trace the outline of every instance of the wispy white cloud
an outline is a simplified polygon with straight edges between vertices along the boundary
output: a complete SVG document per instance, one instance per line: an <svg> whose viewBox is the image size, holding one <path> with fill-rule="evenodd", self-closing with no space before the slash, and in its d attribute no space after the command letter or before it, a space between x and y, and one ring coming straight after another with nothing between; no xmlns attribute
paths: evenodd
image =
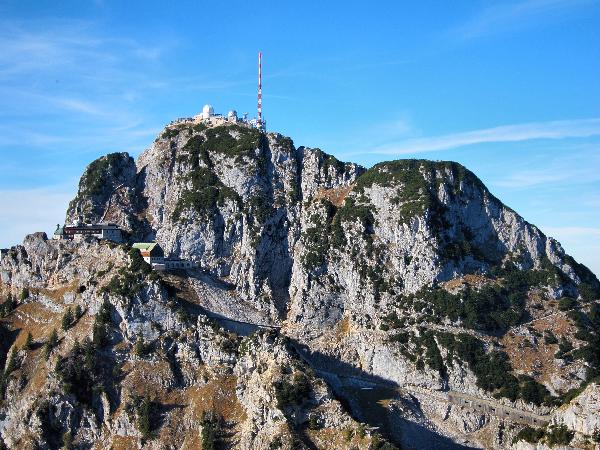
<svg viewBox="0 0 600 450"><path fill-rule="evenodd" d="M94 153L101 149L105 152L120 151L127 151L135 154L150 144L155 136L160 132L161 128L157 127L146 126L143 122L136 122L125 124L109 124L99 127L86 128L72 131L64 135L59 129L55 132L40 132L29 126L22 126L17 124L5 125L0 124L0 147L24 148L31 152L35 151L56 156L76 153L80 155L87 153ZM3 160L0 166L4 168L7 163Z"/></svg>
<svg viewBox="0 0 600 450"><path fill-rule="evenodd" d="M466 40L507 31L512 31L529 27L544 21L563 19L569 11L575 10L579 7L591 4L597 3L597 0L527 0L525 1L501 2L493 2L470 20L451 31L452 35L461 40Z"/></svg>
<svg viewBox="0 0 600 450"><path fill-rule="evenodd" d="M548 188L571 188L584 185L594 186L594 183L600 183L600 173L597 169L600 164L600 145L592 142L584 145L561 145L559 151L552 151L545 145L546 150L536 156L531 154L528 161L523 161L517 165L511 165L509 170L499 171L496 176L491 182L492 185L503 188L516 189L529 188L535 186L544 186ZM584 189L588 196L584 198L580 196L582 202L591 201L594 197L588 195L596 190Z"/></svg>
<svg viewBox="0 0 600 450"><path fill-rule="evenodd" d="M41 231L49 233L53 231L57 223L63 222L66 209L70 200L74 196L75 190L73 186L66 186L59 185L30 189L0 190L0 198L2 198L2 208L0 208L0 228L3 232L0 236L0 247L8 247L21 242L26 234Z"/></svg>
<svg viewBox="0 0 600 450"><path fill-rule="evenodd" d="M164 80L160 62L167 49L174 44L169 39L152 42L139 42L129 38L115 37L98 28L93 22L51 19L24 21L4 21L0 19L0 127L0 152L10 149L13 153L2 161L2 166L20 157L13 152L16 148L46 155L81 155L103 151L128 151L137 153L150 143L162 124L156 122L156 117L145 107L151 89L166 89L170 82Z"/></svg>
<svg viewBox="0 0 600 450"><path fill-rule="evenodd" d="M600 135L600 118L592 118L590 119L554 121L509 125L431 137L415 138L392 144L388 144L372 149L372 153L403 155L446 150L476 144L526 141L537 139L557 139L579 137L587 137Z"/></svg>
<svg viewBox="0 0 600 450"><path fill-rule="evenodd" d="M83 21L46 20L40 24L33 21L25 23L0 21L0 77L4 78L27 74L37 71L46 74L50 72L60 75L68 74L70 70L75 70L79 74L86 72L91 76L101 67L102 73L129 59L155 61L169 48L170 43L143 43L132 40L101 35L95 32L92 23Z"/></svg>
<svg viewBox="0 0 600 450"><path fill-rule="evenodd" d="M596 227L589 227L567 226L558 227L554 226L541 226L540 229L546 234L555 238L561 243L568 253L576 256L577 261L582 263L592 270L597 276L600 276L600 228Z"/></svg>
<svg viewBox="0 0 600 450"><path fill-rule="evenodd" d="M320 136L317 144L327 151L335 153L336 157L346 160L352 160L358 156L362 157L365 156L365 143L367 142L376 149L383 148L384 144L391 141L397 141L415 134L417 130L412 119L407 112L396 114L396 117L391 117L386 120L378 120L363 123L358 127L353 123L344 124L345 128L339 128L331 132L331 134ZM377 153L377 151L368 151L371 153Z"/></svg>
<svg viewBox="0 0 600 450"><path fill-rule="evenodd" d="M503 178L492 183L496 186L511 188L525 188L542 185L557 185L567 182L571 184L575 183L579 184L586 183L600 182L600 174L594 167L587 165L576 167L560 166L553 164L542 169L534 170L523 170L508 174Z"/></svg>
<svg viewBox="0 0 600 450"><path fill-rule="evenodd" d="M545 226L543 228L544 232L550 235L555 236L562 235L560 236L577 237L589 237L600 238L600 228L596 227L587 227L567 226L563 227Z"/></svg>

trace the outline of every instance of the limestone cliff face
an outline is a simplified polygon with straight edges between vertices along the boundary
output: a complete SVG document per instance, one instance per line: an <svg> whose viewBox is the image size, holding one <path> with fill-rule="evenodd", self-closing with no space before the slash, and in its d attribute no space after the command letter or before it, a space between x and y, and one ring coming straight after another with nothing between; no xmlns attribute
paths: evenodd
<svg viewBox="0 0 600 450"><path fill-rule="evenodd" d="M320 302L322 297L335 298L327 312L335 322L336 312L360 301L361 310L374 314L376 289L364 273L375 267L384 267L382 276L396 293L414 292L427 285L486 270L510 258L520 269L538 268L546 258L572 281L557 288L570 290L582 280L558 243L546 236L496 199L471 172L458 164L411 160L382 163L367 171L356 164L343 163L317 149L295 148L291 140L275 133L265 134L239 126L224 126L206 129L198 126L167 129L135 162L137 174L133 174L133 160L122 154L109 155L91 164L82 178L79 192L66 214L69 220L81 215L92 222L102 217L126 227L138 239L156 239L168 253L197 261L203 268L234 285L237 292L251 306L262 311L271 320L293 319L317 309L309 302Z"/></svg>
<svg viewBox="0 0 600 450"><path fill-rule="evenodd" d="M181 431L174 448L195 448L217 426L226 442L238 448L386 448L372 427L407 448L457 448L457 444L489 448L506 448L519 441L517 425L505 426L505 419L450 403L447 394L453 392L549 418L570 391L589 382L600 366L593 350L599 337L598 279L564 252L561 246L496 199L475 175L457 163L405 160L381 163L369 169L339 161L320 150L294 146L290 138L234 125L206 128L203 124L168 126L136 161L126 154L111 154L92 163L82 177L77 196L70 204L66 221L116 222L129 233L129 242L156 239L168 254L196 261L200 269L158 276L147 269L127 247L89 239L81 242L48 241L43 233L30 236L0 261L0 296L20 299L6 315L7 346L0 355L7 365L10 347L22 349L29 329L39 343L45 342L69 306L85 311L75 326L59 333L59 342L46 362L40 348L19 351L20 368L7 378L1 434L10 447L22 447L28 438L22 422L35 429L32 439L43 439L49 449L58 445L48 437L47 428L70 432L82 445L101 441L161 448L174 428ZM69 391L67 368L97 362L94 392ZM149 436L140 423L146 393L162 413ZM100 326L107 328L101 347L77 347ZM566 414L563 421L585 440L580 413ZM246 338L259 324L279 327ZM51 396L48 404L41 401L34 389Z"/></svg>
<svg viewBox="0 0 600 450"><path fill-rule="evenodd" d="M81 178L77 195L69 206L66 219L67 223L73 223L77 221L90 222L97 222L105 218L105 213L112 212L112 218L118 220L123 226L131 227L131 215L137 199L135 186L136 168L133 158L126 153L115 153L102 157L90 164ZM113 205L113 211L109 210ZM120 216L117 211L121 212Z"/></svg>
<svg viewBox="0 0 600 450"><path fill-rule="evenodd" d="M23 246L16 246L0 263L2 297L19 298L0 327L4 341L0 355L5 367L2 375L0 407L0 441L9 448L60 449L67 438L79 448L207 448L211 445L228 445L239 449L309 448L317 443L323 449L332 438L345 442L344 429L352 431L360 427L333 397L326 384L297 356L287 340L275 333L258 330L246 339L224 329L216 321L203 314L197 300L182 292L188 280L177 275L161 278L124 247L90 239L79 242L49 241L43 233L27 236ZM369 430L359 438L350 437L347 442L366 450L379 437ZM70 322L64 320L68 311L74 314ZM57 339L52 342L53 329Z"/></svg>
<svg viewBox="0 0 600 450"><path fill-rule="evenodd" d="M600 386L597 384L590 384L581 394L560 410L555 413L554 422L558 425L564 424L570 429L582 435L592 436L600 430Z"/></svg>
<svg viewBox="0 0 600 450"><path fill-rule="evenodd" d="M291 140L275 133L263 135L258 131L230 125L206 130L201 127L165 131L137 160L137 176L131 174L132 160L120 156L104 157L90 165L80 183L80 192L69 208L67 219L73 219L85 211L85 218L91 221L99 220L106 212L105 219L122 225L139 239L157 239L167 253L196 261L208 271L231 282L248 305L261 311L272 321L284 318L289 300L289 288L294 256L294 247L300 236L300 216L303 200L313 197L319 190L349 186L364 169L354 164L344 164L318 150L294 148ZM91 197L85 193L97 191L90 183L98 177L104 181L105 189Z"/></svg>

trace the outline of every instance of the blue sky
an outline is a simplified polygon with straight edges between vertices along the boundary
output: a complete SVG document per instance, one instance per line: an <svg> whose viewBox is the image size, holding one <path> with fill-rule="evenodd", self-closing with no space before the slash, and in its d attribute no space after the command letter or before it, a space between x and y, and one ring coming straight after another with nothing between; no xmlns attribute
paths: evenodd
<svg viewBox="0 0 600 450"><path fill-rule="evenodd" d="M123 150L137 156L172 118L191 116L209 102L220 113L232 108L254 114L256 107L256 53L263 50L263 110L270 129L292 137L297 145L316 146L343 159L369 165L384 160L411 157L460 161L476 173L501 200L562 243L567 251L600 275L600 1L572 0L378 2L376 8L365 2L268 2L51 1L3 0L0 9L0 246L16 245L29 231L51 230L62 218L84 167L101 154Z"/></svg>

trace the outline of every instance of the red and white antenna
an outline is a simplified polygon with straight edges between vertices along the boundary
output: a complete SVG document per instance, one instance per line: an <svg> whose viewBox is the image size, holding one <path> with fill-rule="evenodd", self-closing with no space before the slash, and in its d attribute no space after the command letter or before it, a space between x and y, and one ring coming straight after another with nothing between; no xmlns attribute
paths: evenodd
<svg viewBox="0 0 600 450"><path fill-rule="evenodd" d="M262 128L262 54L259 50L258 57L258 113L257 120L259 128Z"/></svg>

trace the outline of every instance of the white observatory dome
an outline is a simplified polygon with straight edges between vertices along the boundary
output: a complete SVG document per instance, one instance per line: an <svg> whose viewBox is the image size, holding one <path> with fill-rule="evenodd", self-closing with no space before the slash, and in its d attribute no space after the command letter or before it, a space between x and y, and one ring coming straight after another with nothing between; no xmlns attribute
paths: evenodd
<svg viewBox="0 0 600 450"><path fill-rule="evenodd" d="M230 110L228 113L228 118L231 119L236 119L237 117L237 112L234 110Z"/></svg>
<svg viewBox="0 0 600 450"><path fill-rule="evenodd" d="M202 117L203 119L207 119L214 115L214 110L212 106L208 104L206 104L203 108L202 113Z"/></svg>

